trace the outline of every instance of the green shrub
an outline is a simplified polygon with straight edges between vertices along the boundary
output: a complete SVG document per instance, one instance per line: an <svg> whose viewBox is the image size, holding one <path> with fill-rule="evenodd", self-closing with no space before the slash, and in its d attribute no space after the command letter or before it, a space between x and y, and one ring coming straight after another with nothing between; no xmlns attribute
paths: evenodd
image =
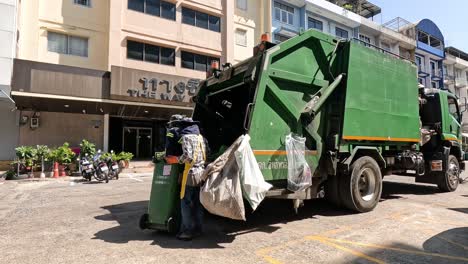
<svg viewBox="0 0 468 264"><path fill-rule="evenodd" d="M74 159L75 155L75 154L69 147L69 143L65 142L63 145L51 151L50 158L51 158L55 161L63 165L66 165L72 163Z"/></svg>
<svg viewBox="0 0 468 264"><path fill-rule="evenodd" d="M16 148L15 147L16 155L20 161L21 160L24 161L25 165L29 167L33 166L35 161L37 160L37 150L34 148L30 146L21 146Z"/></svg>
<svg viewBox="0 0 468 264"><path fill-rule="evenodd" d="M87 154L90 156L94 156L96 152L96 149L95 144L92 143L84 139L83 139L81 143L80 144L80 154L81 156L85 156Z"/></svg>
<svg viewBox="0 0 468 264"><path fill-rule="evenodd" d="M15 172L12 170L8 170L6 173L5 180L13 180L15 177Z"/></svg>
<svg viewBox="0 0 468 264"><path fill-rule="evenodd" d="M118 159L115 159L121 161L119 160L129 161L133 158L133 154L128 152L121 152L115 157Z"/></svg>

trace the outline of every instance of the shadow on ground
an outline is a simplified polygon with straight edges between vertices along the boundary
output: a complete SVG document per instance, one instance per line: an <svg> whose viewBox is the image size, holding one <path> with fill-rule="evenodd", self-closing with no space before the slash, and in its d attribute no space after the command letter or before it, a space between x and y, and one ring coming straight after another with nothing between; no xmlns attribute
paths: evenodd
<svg viewBox="0 0 468 264"><path fill-rule="evenodd" d="M306 202L304 207L300 209L298 214L295 214L290 200L265 200L259 208L254 213L248 214L248 219L246 222L227 219L209 214L205 214L204 235L190 242L179 241L172 235L166 233L139 229L138 222L142 214L146 213L148 201L140 201L113 205L102 207L110 212L104 215L96 216L96 220L109 221L116 221L119 225L96 233L94 239L100 239L110 243L127 243L130 241L151 241L153 245L158 245L163 248L223 248L222 244L233 242L237 236L254 232L272 233L280 229L278 224L291 222L309 218L313 219L316 215L331 216L344 215L353 213L348 211L335 209L323 200L321 199Z"/></svg>
<svg viewBox="0 0 468 264"><path fill-rule="evenodd" d="M178 241L174 236L166 233L147 230L143 231L138 228L139 220L142 214L146 213L148 201L141 201L119 204L103 207L103 209L108 210L108 214L95 217L96 219L106 221L116 221L118 226L103 230L95 234L95 239L100 239L110 243L127 243L130 241L152 241L152 244L160 246L164 248L222 248L224 243L230 243L234 241L236 237L248 233L257 232L272 233L281 228L278 224L286 223L306 219L313 219L317 216L337 216L353 214L353 212L343 209L338 209L329 204L323 199L319 199L310 201L306 201L305 206L299 209L299 213L296 215L293 209L291 200L284 200L266 199L254 213L248 214L248 218L246 222L227 219L209 214L205 214L204 235L196 240L189 242ZM437 187L413 184L409 184L392 182L384 182L382 198L383 201L390 199L401 199L403 194L430 195L438 192Z"/></svg>
<svg viewBox="0 0 468 264"><path fill-rule="evenodd" d="M382 193L381 200L382 201L394 199L401 199L405 198L401 195L413 194L411 195L432 195L436 194L440 192L437 186L427 185L422 185L414 183L405 183L397 182L383 181L383 189Z"/></svg>
<svg viewBox="0 0 468 264"><path fill-rule="evenodd" d="M436 263L452 264L459 263L468 263L468 250L465 249L468 247L468 227L449 229L430 238L423 243L423 249L406 244L397 242L383 245L378 245L362 243L358 244L354 243L347 243L333 242L348 249L355 250L365 255L353 259L350 263L372 263L376 262L393 263L413 263L417 264ZM370 257L375 261L368 261Z"/></svg>

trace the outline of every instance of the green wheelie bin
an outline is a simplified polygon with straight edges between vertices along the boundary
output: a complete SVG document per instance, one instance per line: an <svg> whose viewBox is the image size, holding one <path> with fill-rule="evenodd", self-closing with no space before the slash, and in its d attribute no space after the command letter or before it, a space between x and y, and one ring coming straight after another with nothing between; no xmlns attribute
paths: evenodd
<svg viewBox="0 0 468 264"><path fill-rule="evenodd" d="M164 231L171 233L175 233L178 231L180 223L180 192L179 175L181 175L184 169L184 166L179 164L168 164L164 161L156 161L153 175L151 193L147 213L141 216L140 223L140 229L150 229Z"/></svg>

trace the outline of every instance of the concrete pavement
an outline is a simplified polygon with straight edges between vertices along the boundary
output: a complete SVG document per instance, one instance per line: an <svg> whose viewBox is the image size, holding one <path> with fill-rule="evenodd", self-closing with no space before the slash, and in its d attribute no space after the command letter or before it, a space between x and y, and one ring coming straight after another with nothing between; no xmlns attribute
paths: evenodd
<svg viewBox="0 0 468 264"><path fill-rule="evenodd" d="M233 221L214 216L206 216L205 236L189 242L182 242L167 234L138 229L139 216L145 212L150 190L151 174L129 174L107 184L82 182L77 179L70 180L21 182L7 181L0 186L0 233L1 263L209 263L390 263L468 263L468 184L460 185L458 191L451 193L439 193L434 186L411 183L412 179L392 176L385 179L383 199L375 211L365 214L354 214L348 211L336 209L321 200L307 201L305 207L295 216L291 201L268 200L245 222Z"/></svg>

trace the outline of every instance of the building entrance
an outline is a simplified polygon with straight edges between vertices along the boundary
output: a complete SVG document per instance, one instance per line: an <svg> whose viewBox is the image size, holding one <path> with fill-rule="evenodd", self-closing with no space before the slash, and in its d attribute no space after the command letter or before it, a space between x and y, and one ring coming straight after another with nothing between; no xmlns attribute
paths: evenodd
<svg viewBox="0 0 468 264"><path fill-rule="evenodd" d="M135 154L135 158L139 159L146 158L150 158L152 155L152 128L134 127L123 127L123 132L122 145L125 152L130 152Z"/></svg>

